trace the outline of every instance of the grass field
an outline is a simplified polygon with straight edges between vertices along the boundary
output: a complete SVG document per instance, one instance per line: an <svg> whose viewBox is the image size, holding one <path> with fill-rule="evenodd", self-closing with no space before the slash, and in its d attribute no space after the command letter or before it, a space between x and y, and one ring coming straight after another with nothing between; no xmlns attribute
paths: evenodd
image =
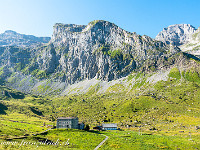
<svg viewBox="0 0 200 150"><path fill-rule="evenodd" d="M132 78L137 78L135 83L129 85L129 90L126 86L117 84L110 88L103 94L98 94L97 86L92 87L88 92L84 94L55 97L27 95L5 87L0 87L0 93L8 93L6 94L0 94L0 141L8 140L22 142L22 139L16 139L21 137L28 136L25 140L32 143L36 143L43 139L47 139L54 142L59 139L62 143L69 139L69 145L39 145L38 148L35 144L21 145L21 146L1 144L0 149L62 149L70 148L71 149L94 149L105 137L100 134L110 136L101 149L189 149L200 149L199 141L200 137L200 85L199 80L196 75L189 72L184 72L180 73L177 69L173 69L169 75L168 81L160 81L154 84L146 83L146 77L142 74L132 76L127 79L131 82ZM119 128L121 128L125 131L90 132L75 130L53 130L46 132L48 134L36 135L48 129L48 125L56 125L56 117L65 117L67 116L77 116L80 122L84 122L85 124L89 124L91 128L97 125L107 122L117 123Z"/></svg>
<svg viewBox="0 0 200 150"><path fill-rule="evenodd" d="M5 144L1 144L0 147L2 149L24 149L22 150L31 149L35 149L44 150L49 149L47 150L62 149L80 149L91 150L95 148L105 137L100 134L89 132L83 130L69 129L53 129L55 130L51 130L44 134L35 136L29 136L28 138L24 139L12 140L12 142L16 142L16 144L11 144L7 145ZM3 141L2 139L1 142ZM20 144L23 143L22 145ZM52 143L54 144L49 144ZM45 142L46 140L46 144Z"/></svg>
<svg viewBox="0 0 200 150"><path fill-rule="evenodd" d="M42 135L32 136L22 140L22 139L7 141L5 142L14 142L15 144L10 143L10 144L3 143L1 139L0 149L20 149L24 150L29 149L34 149L43 150L47 149L51 150L60 149L75 149L92 150L105 138L102 134L106 135L110 138L99 148L105 150L110 150L121 149L119 150L146 149L186 149L191 150L200 148L199 136L192 135L192 136L183 137L179 135L174 136L170 135L163 135L159 133L151 132L152 133L142 132L136 132L131 130L121 131L105 131L97 132L99 131L89 132L81 130L71 129L53 129ZM48 144L52 142L54 144Z"/></svg>
<svg viewBox="0 0 200 150"><path fill-rule="evenodd" d="M154 133L135 132L133 131L107 131L103 133L108 136L109 136L109 138L105 144L101 149L104 150L110 150L114 149L127 150L136 149L134 150L149 149L192 149L199 149L200 147L200 142L196 136L195 139L190 139L190 137L185 138L178 136L174 136L158 135Z"/></svg>
<svg viewBox="0 0 200 150"><path fill-rule="evenodd" d="M1 126L0 131L0 138L4 139L9 138L21 137L21 136L34 134L39 133L47 129L49 129L45 126L43 126L45 121L45 123L46 125L49 124L49 125L53 123L50 122L36 117L30 117L23 114L14 113L10 113L12 114L1 116L0 117L0 121L1 119L0 126Z"/></svg>

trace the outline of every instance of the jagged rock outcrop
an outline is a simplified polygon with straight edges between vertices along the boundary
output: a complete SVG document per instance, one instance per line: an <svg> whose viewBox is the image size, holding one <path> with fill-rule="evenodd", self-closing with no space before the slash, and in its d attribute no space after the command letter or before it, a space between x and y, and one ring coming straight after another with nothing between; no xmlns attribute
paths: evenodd
<svg viewBox="0 0 200 150"><path fill-rule="evenodd" d="M158 60L162 57L168 57L180 51L177 47L170 46L161 42L157 42L147 36L140 36L135 33L131 33L124 30L120 28L114 24L106 21L98 20L96 21L90 22L87 26L83 25L66 24L57 24L54 26L54 30L52 38L49 45L40 50L41 52L35 59L35 63L31 63L40 70L45 70L46 74L51 74L51 77L72 84L78 81L85 79L89 79L96 78L109 81L125 76L129 74L134 70L140 70L147 59L149 62L154 61L154 59ZM144 67L148 70L150 68Z"/></svg>
<svg viewBox="0 0 200 150"><path fill-rule="evenodd" d="M126 76L133 72L146 72L144 73L154 72L160 70L167 70L175 66L180 66L184 69L184 66L195 66L193 62L194 59L198 60L196 57L190 56L181 52L179 48L165 42L158 41L144 35L140 36L135 33L131 33L120 28L116 24L101 20L91 21L88 25L60 24L55 24L52 38L48 44L32 48L24 48L9 46L0 48L0 62L1 66L0 71L0 79L8 81L7 85L19 90L24 91L27 93L43 94L52 93L50 94L60 93L70 85L86 79L99 79L105 81L112 81ZM189 61L191 57L193 61Z"/></svg>
<svg viewBox="0 0 200 150"><path fill-rule="evenodd" d="M13 50L13 55L11 52L12 49L8 48L4 48L5 50L2 55L2 59L6 57L7 62L4 61L1 65L13 67L15 71L20 71L25 74L33 76L40 79L44 79L48 78L53 79L56 81L66 82L68 84L72 84L80 81L84 79L90 79L94 78L109 81L126 76L133 71L154 71L162 66L165 68L167 65L157 62L166 62L167 59L180 51L177 47L171 46L162 42L156 41L147 36L142 36L128 32L109 22L101 20L95 20L87 25L61 24L55 24L52 38L48 45L30 49L30 48Z"/></svg>
<svg viewBox="0 0 200 150"><path fill-rule="evenodd" d="M29 49L26 49L18 47L9 46L7 47L0 47L0 65L3 66L5 65L9 67L17 67L16 64L21 64L21 65L23 64L24 66L29 63L29 60L31 57Z"/></svg>
<svg viewBox="0 0 200 150"><path fill-rule="evenodd" d="M30 47L30 46L32 47L40 45L44 43L48 43L50 41L50 37L36 37L32 35L30 35L20 34L16 32L11 30L8 30L4 32L5 33L0 34L0 46L11 46L26 47Z"/></svg>
<svg viewBox="0 0 200 150"><path fill-rule="evenodd" d="M200 57L200 26L191 36L187 44L182 45L180 46L181 50L185 51L186 52L197 56Z"/></svg>
<svg viewBox="0 0 200 150"><path fill-rule="evenodd" d="M168 44L170 44L170 43L177 46L181 46L180 45L188 43L189 39L190 41L191 36L196 30L192 25L188 24L176 24L174 25L170 25L169 27L165 28L159 33L158 34L155 39L156 40L160 41L165 42Z"/></svg>

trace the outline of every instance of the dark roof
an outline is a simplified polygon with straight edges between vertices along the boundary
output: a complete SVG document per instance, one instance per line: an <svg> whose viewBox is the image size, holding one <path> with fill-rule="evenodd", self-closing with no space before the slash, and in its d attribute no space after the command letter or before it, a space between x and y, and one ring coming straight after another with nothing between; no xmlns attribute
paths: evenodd
<svg viewBox="0 0 200 150"><path fill-rule="evenodd" d="M76 117L59 117L56 119L79 119Z"/></svg>
<svg viewBox="0 0 200 150"><path fill-rule="evenodd" d="M79 122L78 124L85 124L83 122Z"/></svg>
<svg viewBox="0 0 200 150"><path fill-rule="evenodd" d="M112 123L110 124L102 124L102 126L103 128L108 127L113 127L111 128L116 127L117 129L117 124L116 123Z"/></svg>

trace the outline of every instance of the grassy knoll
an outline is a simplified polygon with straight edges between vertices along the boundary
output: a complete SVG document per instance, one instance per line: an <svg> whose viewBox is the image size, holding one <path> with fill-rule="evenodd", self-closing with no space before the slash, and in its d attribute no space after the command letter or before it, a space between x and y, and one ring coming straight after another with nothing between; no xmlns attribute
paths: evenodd
<svg viewBox="0 0 200 150"><path fill-rule="evenodd" d="M53 124L52 123L46 120L38 118L39 117L28 116L23 114L15 113L10 113L12 114L0 116L0 120L1 120L0 124L1 128L0 137L2 139L13 138L20 137L25 135L29 135L42 132L43 131L47 129L47 127L45 126L43 126L45 121L45 125L49 124Z"/></svg>
<svg viewBox="0 0 200 150"><path fill-rule="evenodd" d="M10 94L4 95L6 94L2 95L2 99L0 101L0 139L5 139L21 137L25 135L29 135L42 132L48 128L48 125L53 125L52 118L49 114L48 116L48 112L52 110L48 108L52 105L44 107L46 106L43 105L46 104L46 98L40 98L38 97L25 95L24 98L18 99L16 99L12 97L11 99ZM16 94L16 92L12 90L9 90L10 93L12 93ZM4 91L8 91L8 90L4 88Z"/></svg>

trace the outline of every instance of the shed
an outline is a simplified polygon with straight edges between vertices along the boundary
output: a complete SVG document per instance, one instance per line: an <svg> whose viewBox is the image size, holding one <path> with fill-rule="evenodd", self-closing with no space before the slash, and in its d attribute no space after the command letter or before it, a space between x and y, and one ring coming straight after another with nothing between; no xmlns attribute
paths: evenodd
<svg viewBox="0 0 200 150"><path fill-rule="evenodd" d="M112 123L110 124L102 124L102 129L105 130L117 130L117 124L116 123Z"/></svg>

